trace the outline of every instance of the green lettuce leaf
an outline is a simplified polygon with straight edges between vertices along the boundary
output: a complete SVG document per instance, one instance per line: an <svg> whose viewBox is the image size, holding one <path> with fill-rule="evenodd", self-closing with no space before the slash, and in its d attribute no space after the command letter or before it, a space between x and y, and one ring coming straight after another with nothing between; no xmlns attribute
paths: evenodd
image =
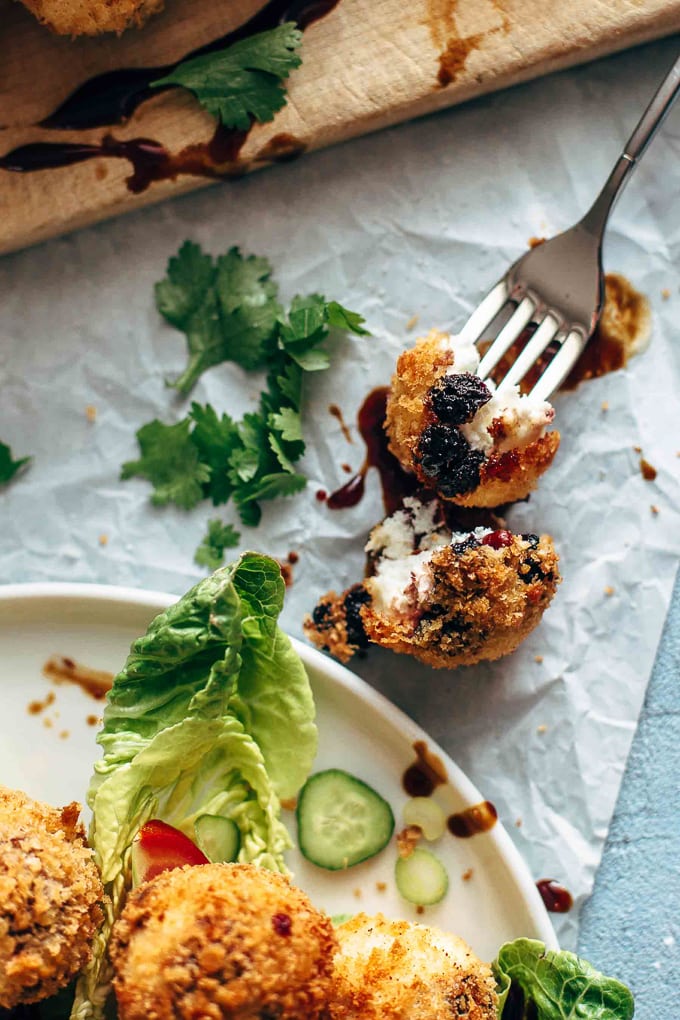
<svg viewBox="0 0 680 1020"><path fill-rule="evenodd" d="M98 741L103 749L87 794L93 817L89 836L109 899L105 909L105 922L96 939L93 960L78 982L72 1017L81 1020L101 1017L110 991L111 974L106 952L111 930L130 885L130 847L139 828L152 818L160 818L194 838L195 818L204 813L229 817L240 831L239 860L285 872L283 854L290 842L280 817L280 796L293 796L305 780L316 752L314 707L306 673L288 638L276 625L283 604L284 586L276 560L247 552L234 563L205 579L151 623L145 636L135 641L123 670L114 679Z"/></svg>
<svg viewBox="0 0 680 1020"><path fill-rule="evenodd" d="M502 946L492 966L499 993L498 1012L499 1020L503 1015L506 1004L511 1000L513 1020L527 1020L530 1016L534 1020L631 1020L634 1013L634 1001L630 990L618 980L605 976L572 952L547 950L542 942L525 938L520 938Z"/></svg>

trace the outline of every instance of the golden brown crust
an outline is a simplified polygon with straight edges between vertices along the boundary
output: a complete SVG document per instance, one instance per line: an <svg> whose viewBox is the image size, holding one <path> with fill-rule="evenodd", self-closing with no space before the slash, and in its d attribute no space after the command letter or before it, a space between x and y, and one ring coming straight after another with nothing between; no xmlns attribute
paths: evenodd
<svg viewBox="0 0 680 1020"><path fill-rule="evenodd" d="M92 940L102 919L101 902L104 892L91 852L85 845L83 827L78 822L79 806L74 803L60 810L32 800L22 793L0 787L0 1007L10 1009L22 1003L36 1002L52 995L68 984L90 959Z"/></svg>
<svg viewBox="0 0 680 1020"><path fill-rule="evenodd" d="M371 918L361 913L337 928L340 949L336 956L329 1012L331 1020L430 1020L434 1017L444 1020L495 1020L497 999L494 980L490 967L478 960L462 939L419 924L402 921L388 921L381 914Z"/></svg>
<svg viewBox="0 0 680 1020"><path fill-rule="evenodd" d="M361 611L369 640L394 651L409 654L435 668L447 668L500 658L514 651L539 622L559 583L558 558L550 537L542 536L535 548L519 536L514 536L511 545L497 550L482 545L458 555L451 545L438 550L432 556L432 586L425 603L414 602L412 614L402 616L376 612L372 602ZM365 585L370 594L373 579L368 578Z"/></svg>
<svg viewBox="0 0 680 1020"><path fill-rule="evenodd" d="M315 612L316 619L308 613L303 620L303 632L310 642L322 650L328 652L335 658L343 663L348 662L358 649L349 641L346 616L344 607L345 593L338 595L335 591L331 591L319 600Z"/></svg>
<svg viewBox="0 0 680 1020"><path fill-rule="evenodd" d="M321 1017L327 998L336 941L331 920L314 908L305 894L280 875L252 865L210 864L166 872L132 892L114 931L109 953L116 973L114 983L120 1020L166 1020L169 1016L185 1020L251 1020L267 1015L282 1020L314 1020Z"/></svg>
<svg viewBox="0 0 680 1020"><path fill-rule="evenodd" d="M434 551L430 561L431 582L426 597L419 597L414 584L406 610L378 609L376 577L367 577L361 587L369 598L358 610L367 640L401 654L408 654L435 668L451 668L499 658L514 651L537 625L553 597L560 580L557 555L551 538L545 534L542 538L513 536L510 544L497 549L481 544L460 553L450 544ZM329 635L322 612L318 624L309 616L305 622L305 634L316 645L345 661L357 650L357 645L347 641L342 617L348 592L340 596L331 593L319 602L328 606L333 625Z"/></svg>
<svg viewBox="0 0 680 1020"><path fill-rule="evenodd" d="M121 33L128 28L134 26L141 27L150 16L162 10L165 0L20 0L41 23L57 34L74 36L87 35L95 35L107 32Z"/></svg>
<svg viewBox="0 0 680 1020"><path fill-rule="evenodd" d="M389 439L389 448L405 469L416 473L420 481L427 486L432 482L417 467L417 449L421 434L427 423L427 413L425 399L426 393L432 386L455 363L452 350L443 350L442 345L448 335L436 330L431 330L426 337L418 339L414 347L402 353L398 359L387 402L385 426Z"/></svg>
<svg viewBox="0 0 680 1020"><path fill-rule="evenodd" d="M389 438L389 448L405 469L413 473L426 488L437 490L440 497L462 506L492 508L523 499L536 488L539 478L551 464L560 443L559 431L552 431L523 447L511 449L502 454L493 454L480 467L480 483L471 491L460 495L451 496L439 489L437 480L425 473L420 462L419 451L421 436L433 417L428 407L427 395L432 387L455 363L455 354L446 344L449 336L433 329L427 336L418 340L415 346L399 355L388 398L385 425Z"/></svg>

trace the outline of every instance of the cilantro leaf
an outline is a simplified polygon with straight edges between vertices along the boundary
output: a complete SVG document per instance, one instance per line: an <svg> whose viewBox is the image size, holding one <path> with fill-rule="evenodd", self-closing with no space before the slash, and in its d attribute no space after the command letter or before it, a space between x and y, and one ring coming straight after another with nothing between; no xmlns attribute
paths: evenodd
<svg viewBox="0 0 680 1020"><path fill-rule="evenodd" d="M168 322L186 334L189 356L187 367L173 385L186 394L206 368L229 359L249 370L267 367L267 379L258 410L244 415L238 422L211 406L193 403L187 418L171 427L154 420L137 432L141 458L123 465L122 477L144 476L153 484L153 504L175 503L188 509L205 497L218 506L233 498L242 522L252 527L261 521L261 501L298 494L308 483L295 466L305 451L301 417L303 372L325 369L331 361L323 345L334 327L367 336L362 317L319 294L295 297L284 316L269 261L253 256L244 257L235 246L216 260L202 252L200 246L187 242L169 262L166 277L155 286L157 308ZM223 561L224 549L240 540L232 526L213 520L196 555L196 562L213 568Z"/></svg>
<svg viewBox="0 0 680 1020"><path fill-rule="evenodd" d="M210 468L209 494L214 505L225 503L229 500L234 488L230 475L231 457L240 446L239 428L225 412L219 419L211 404L203 406L193 402L189 416L194 423L191 439L197 449L200 461Z"/></svg>
<svg viewBox="0 0 680 1020"><path fill-rule="evenodd" d="M178 254L169 259L166 278L155 285L155 292L157 308L169 323L182 330L187 330L194 315L200 311L214 282L215 270L212 257L203 253L199 245L187 240L179 250Z"/></svg>
<svg viewBox="0 0 680 1020"><path fill-rule="evenodd" d="M185 333L189 357L186 368L176 380L167 383L186 396L206 369L228 360L234 361L246 369L261 367L275 349L277 324L281 310L276 298L277 288L271 277L271 267L267 260L253 256L243 257L237 248L233 248L214 263L212 257L203 253L200 246L187 242L169 262L166 278L155 285L156 307L168 322Z"/></svg>
<svg viewBox="0 0 680 1020"><path fill-rule="evenodd" d="M200 462L198 450L190 436L191 421L187 418L174 425L166 425L156 419L140 428L136 434L141 454L140 460L123 463L121 474L123 480L136 476L146 477L155 488L150 499L153 505L160 506L173 503L184 509L192 509L204 496L203 486L210 480L210 467Z"/></svg>
<svg viewBox="0 0 680 1020"><path fill-rule="evenodd" d="M226 549L236 547L240 541L240 533L235 530L231 524L224 524L218 519L213 519L208 522L207 531L195 554L195 562L199 565L204 566L211 570L215 570L224 563Z"/></svg>
<svg viewBox="0 0 680 1020"><path fill-rule="evenodd" d="M0 486L5 486L24 468L29 464L32 458L29 456L14 460L9 446L0 441Z"/></svg>
<svg viewBox="0 0 680 1020"><path fill-rule="evenodd" d="M371 336L370 332L362 326L366 319L358 313L352 312L341 305L337 302L333 301L326 304L326 320L331 327L351 332L359 336Z"/></svg>
<svg viewBox="0 0 680 1020"><path fill-rule="evenodd" d="M303 36L292 21L275 28L244 39L218 52L205 54L182 62L164 77L152 83L151 87L180 86L193 92L200 104L212 115L219 118L226 127L247 131L253 118L262 123L272 120L277 111L285 105L286 93L282 83L301 62L298 52Z"/></svg>
<svg viewBox="0 0 680 1020"><path fill-rule="evenodd" d="M225 357L236 362L248 370L261 367L274 346L276 328L281 309L276 300L278 289L271 277L271 265L266 259L253 256L243 257L235 246L227 254L218 259L216 287L222 319Z"/></svg>
<svg viewBox="0 0 680 1020"><path fill-rule="evenodd" d="M297 409L290 407L284 407L279 411L269 416L269 423L271 428L281 433L283 439L290 442L302 441L302 426L301 417Z"/></svg>

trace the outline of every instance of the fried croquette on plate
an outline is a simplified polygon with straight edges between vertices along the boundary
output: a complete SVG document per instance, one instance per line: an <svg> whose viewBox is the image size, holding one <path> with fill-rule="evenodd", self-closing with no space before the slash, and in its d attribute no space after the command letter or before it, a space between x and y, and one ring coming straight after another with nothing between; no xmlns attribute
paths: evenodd
<svg viewBox="0 0 680 1020"><path fill-rule="evenodd" d="M517 386L495 390L493 383L483 382L476 374L480 360L476 346L440 332L432 331L399 357L388 400L385 425L391 450L405 469L414 473L426 488L436 490L441 497L463 506L492 507L523 499L536 487L539 478L550 465L559 446L559 432L545 432L555 416L550 403L520 394Z"/></svg>
<svg viewBox="0 0 680 1020"><path fill-rule="evenodd" d="M374 573L339 596L332 592L323 597L303 625L307 638L345 663L356 651L372 643L412 656L436 668L450 668L498 658L513 651L539 622L559 583L558 558L549 536L516 535L505 529L478 528L468 533L454 533L446 526L439 501L408 497L400 509L372 530L366 547Z"/></svg>
<svg viewBox="0 0 680 1020"><path fill-rule="evenodd" d="M452 1018L456 1020L495 1020L497 997L491 968L480 961L462 939L417 923L387 920L381 914L374 917L360 914L336 928L340 951L336 954L329 1010L331 1020L426 1020Z"/></svg>
<svg viewBox="0 0 680 1020"><path fill-rule="evenodd" d="M315 1020L323 1015L331 977L333 956L337 945L331 920L314 908L306 895L282 875L248 864L210 864L167 871L132 892L113 931L110 953L115 973L114 984L120 1020L159 1020L171 1017L185 1020L235 1018L246 1020L268 1016L283 1020Z"/></svg>
<svg viewBox="0 0 680 1020"><path fill-rule="evenodd" d="M150 16L162 10L165 0L21 0L25 7L42 23L57 34L75 36L87 35L92 36L107 32L121 33L128 28L134 26L141 27Z"/></svg>
<svg viewBox="0 0 680 1020"><path fill-rule="evenodd" d="M101 905L103 891L98 872L85 841L84 829L78 822L80 807L75 802L59 810L31 799L24 794L0 786L0 1007L7 1009L47 998L66 986L90 959L92 941L102 917Z"/></svg>

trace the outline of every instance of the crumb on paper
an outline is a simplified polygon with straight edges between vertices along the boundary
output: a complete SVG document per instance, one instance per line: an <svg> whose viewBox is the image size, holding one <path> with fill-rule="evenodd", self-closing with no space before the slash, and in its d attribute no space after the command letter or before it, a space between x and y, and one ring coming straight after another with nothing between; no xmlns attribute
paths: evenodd
<svg viewBox="0 0 680 1020"><path fill-rule="evenodd" d="M536 731L539 734L543 734L547 732L548 728L547 724L542 723L537 726Z"/></svg>
<svg viewBox="0 0 680 1020"><path fill-rule="evenodd" d="M59 734L59 738L63 740L67 739L70 735L70 734L68 730L61 730Z"/></svg>
<svg viewBox="0 0 680 1020"><path fill-rule="evenodd" d="M297 797L293 797L289 798L283 798L280 802L282 809L290 811L295 811L297 807Z"/></svg>
<svg viewBox="0 0 680 1020"><path fill-rule="evenodd" d="M644 480L649 481L654 481L657 476L657 469L648 461L642 456L639 463L641 473Z"/></svg>
<svg viewBox="0 0 680 1020"><path fill-rule="evenodd" d="M519 817L515 820L515 827L520 828L522 827L522 819L523 818Z"/></svg>
<svg viewBox="0 0 680 1020"><path fill-rule="evenodd" d="M422 916L425 912L425 908L421 905L417 905L416 908L416 912L417 914Z"/></svg>
<svg viewBox="0 0 680 1020"><path fill-rule="evenodd" d="M528 240L528 244L529 248L533 249L545 243L546 237L532 236Z"/></svg>
<svg viewBox="0 0 680 1020"><path fill-rule="evenodd" d="M97 417L97 409L95 405L87 404L85 410L85 414L87 421L91 424L95 424Z"/></svg>
<svg viewBox="0 0 680 1020"><path fill-rule="evenodd" d="M651 504L650 509L651 513L655 516L659 514L659 508L657 505Z"/></svg>
<svg viewBox="0 0 680 1020"><path fill-rule="evenodd" d="M44 727L49 729L52 728L53 724L52 720L49 718L44 718L43 723Z"/></svg>
<svg viewBox="0 0 680 1020"><path fill-rule="evenodd" d="M109 541L109 536L105 533L101 533L98 537L98 544L103 547L107 546Z"/></svg>
<svg viewBox="0 0 680 1020"><path fill-rule="evenodd" d="M663 288L661 291L661 296L664 301L668 300L671 296L671 292L669 288Z"/></svg>
<svg viewBox="0 0 680 1020"><path fill-rule="evenodd" d="M639 445L634 445L633 449L635 453L641 454L642 452L642 447Z"/></svg>
<svg viewBox="0 0 680 1020"><path fill-rule="evenodd" d="M539 664L543 663L544 659L543 655L538 654L534 656L534 661L538 664Z"/></svg>
<svg viewBox="0 0 680 1020"><path fill-rule="evenodd" d="M376 884L376 890L381 893L385 892L387 889L387 883L383 881L377 881Z"/></svg>
<svg viewBox="0 0 680 1020"><path fill-rule="evenodd" d="M605 401L602 402L601 407L602 412L607 412L609 409L609 402L605 400Z"/></svg>
<svg viewBox="0 0 680 1020"><path fill-rule="evenodd" d="M609 597L610 597L615 593L615 589L612 585L607 585L604 589L604 594Z"/></svg>
<svg viewBox="0 0 680 1020"><path fill-rule="evenodd" d="M423 835L422 830L418 825L411 825L406 827L397 834L396 838L398 855L402 858L406 858L410 857Z"/></svg>
<svg viewBox="0 0 680 1020"><path fill-rule="evenodd" d="M91 714L86 717L86 721L87 725L91 726L95 726L100 725L102 721L101 717L94 714Z"/></svg>
<svg viewBox="0 0 680 1020"><path fill-rule="evenodd" d="M473 876L474 872L472 866L467 869L462 873L461 878L463 882L469 882Z"/></svg>
<svg viewBox="0 0 680 1020"><path fill-rule="evenodd" d="M417 314L413 314L408 320L405 327L407 331L412 331L417 325L419 320L419 316Z"/></svg>
<svg viewBox="0 0 680 1020"><path fill-rule="evenodd" d="M362 895L362 891L361 888L356 887L353 891L353 896L357 899L361 899Z"/></svg>

